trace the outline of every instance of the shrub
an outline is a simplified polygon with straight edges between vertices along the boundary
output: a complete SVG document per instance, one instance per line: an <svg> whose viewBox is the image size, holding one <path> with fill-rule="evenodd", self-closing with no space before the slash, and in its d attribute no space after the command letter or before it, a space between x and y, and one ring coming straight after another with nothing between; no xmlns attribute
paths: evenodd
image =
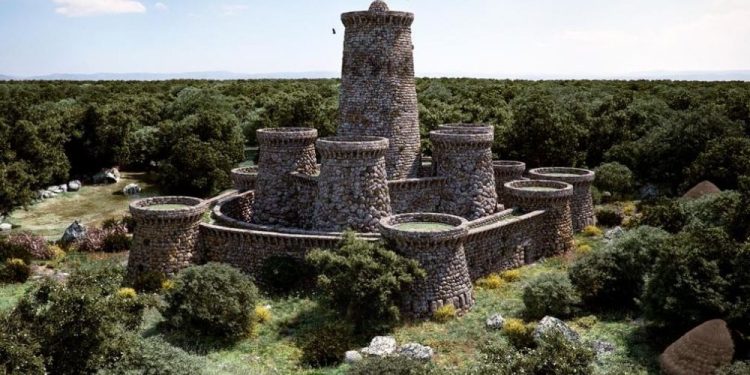
<svg viewBox="0 0 750 375"><path fill-rule="evenodd" d="M173 289L175 285L173 281L168 279L161 282L161 290L164 291L168 291Z"/></svg>
<svg viewBox="0 0 750 375"><path fill-rule="evenodd" d="M547 315L560 316L568 316L572 311L572 307L576 302L577 298L576 293L566 273L558 271L543 273L529 281L523 290L523 299L526 315L531 318L541 318Z"/></svg>
<svg viewBox="0 0 750 375"><path fill-rule="evenodd" d="M504 322L502 333L515 348L525 348L530 347L534 344L533 335L534 327L530 324L525 324L522 320L511 318Z"/></svg>
<svg viewBox="0 0 750 375"><path fill-rule="evenodd" d="M81 238L77 239L75 243L75 247L78 251L83 252L98 252L102 250L107 231L100 229L91 227L87 229L85 235Z"/></svg>
<svg viewBox="0 0 750 375"><path fill-rule="evenodd" d="M44 359L40 353L40 348L39 344L30 333L24 328L18 326L17 322L10 321L8 315L0 316L0 332L0 373L5 374L18 374L43 375L47 373L44 364Z"/></svg>
<svg viewBox="0 0 750 375"><path fill-rule="evenodd" d="M101 247L101 251L110 253L127 251L130 249L132 240L128 235L125 227L119 224L111 228L105 230L106 232L103 239Z"/></svg>
<svg viewBox="0 0 750 375"><path fill-rule="evenodd" d="M130 351L116 363L107 368L101 370L96 374L101 375L121 375L144 374L175 375L188 375L201 373L204 367L201 359L169 344L161 339L157 338L147 338L138 340L134 349Z"/></svg>
<svg viewBox="0 0 750 375"><path fill-rule="evenodd" d="M588 306L607 309L611 308L618 309L625 307L635 307L636 299L642 294L644 283L644 278L666 242L669 238L669 234L661 229L649 227L640 227L625 233L622 237L616 239L599 251L586 254L575 261L569 269L569 277L581 297Z"/></svg>
<svg viewBox="0 0 750 375"><path fill-rule="evenodd" d="M641 213L639 224L649 226L661 228L671 233L677 233L685 226L687 219L686 215L682 207L677 200L664 198L660 198L652 201L642 202L638 208Z"/></svg>
<svg viewBox="0 0 750 375"><path fill-rule="evenodd" d="M493 290L502 288L505 284L505 280L501 276L497 274L492 274L485 277L481 278L476 281L476 286L483 289Z"/></svg>
<svg viewBox="0 0 750 375"><path fill-rule="evenodd" d="M680 203L686 218L685 222L688 224L700 224L719 227L724 229L729 232L736 217L738 217L741 206L741 196L738 192L729 191L716 194L712 194L694 200L690 200Z"/></svg>
<svg viewBox="0 0 750 375"><path fill-rule="evenodd" d="M347 371L347 375L368 375L377 374L400 375L430 375L443 373L434 366L434 365L405 357L370 357L356 363Z"/></svg>
<svg viewBox="0 0 750 375"><path fill-rule="evenodd" d="M8 237L8 242L25 248L33 258L45 260L52 259L54 255L44 238L27 232L22 232L20 233L14 233Z"/></svg>
<svg viewBox="0 0 750 375"><path fill-rule="evenodd" d="M287 256L274 256L266 259L263 263L260 274L260 280L263 288L273 293L280 294L284 294L301 289L305 286L310 284L310 281L314 281L315 273L314 269L303 260Z"/></svg>
<svg viewBox="0 0 750 375"><path fill-rule="evenodd" d="M702 226L690 226L684 231L675 236L667 243L664 256L657 259L649 274L641 301L645 316L659 327L678 333L683 332L707 320L718 318L726 320L731 328L746 336L750 333L750 322L747 318L750 314L750 305L747 301L747 294L750 289L750 277L747 273L750 263L750 246L738 246L722 229Z"/></svg>
<svg viewBox="0 0 750 375"><path fill-rule="evenodd" d="M167 306L162 310L168 326L186 333L232 340L242 338L251 332L254 321L254 309L257 299L257 290L251 281L238 270L230 266L216 263L210 263L203 266L190 267L179 272L174 281L176 286L165 294L165 299Z"/></svg>
<svg viewBox="0 0 750 375"><path fill-rule="evenodd" d="M608 206L596 208L595 212L597 223L603 226L608 227L613 227L618 226L622 224L624 219L624 215L618 209Z"/></svg>
<svg viewBox="0 0 750 375"><path fill-rule="evenodd" d="M514 282L519 281L521 278L521 271L517 270L507 270L500 273L500 277L507 282L511 283Z"/></svg>
<svg viewBox="0 0 750 375"><path fill-rule="evenodd" d="M271 310L267 307L258 305L255 309L254 312L256 319L257 322L262 324L270 321L272 317L272 315Z"/></svg>
<svg viewBox="0 0 750 375"><path fill-rule="evenodd" d="M584 375L593 374L593 362L595 355L593 351L583 343L570 341L558 332L554 331L549 334L543 335L537 347L532 349L525 349L517 350L500 341L492 340L480 348L480 358L477 364L471 369L470 373L485 375L510 375L523 374L546 375Z"/></svg>
<svg viewBox="0 0 750 375"><path fill-rule="evenodd" d="M588 329L592 328L594 326L598 323L598 318L594 315L587 315L589 316L584 316L579 318L574 321L575 324L583 328Z"/></svg>
<svg viewBox="0 0 750 375"><path fill-rule="evenodd" d="M575 251L576 255L580 257L590 253L592 252L592 248L590 245L586 244L578 244Z"/></svg>
<svg viewBox="0 0 750 375"><path fill-rule="evenodd" d="M118 298L129 299L136 298L137 294L135 290L131 288L120 288L117 292L117 296Z"/></svg>
<svg viewBox="0 0 750 375"><path fill-rule="evenodd" d="M165 283L169 282L169 281L164 273L155 271L146 271L142 272L139 272L131 282L132 286L136 291L144 293L152 293L160 291L163 289Z"/></svg>
<svg viewBox="0 0 750 375"><path fill-rule="evenodd" d="M351 349L354 345L352 337L354 330L351 324L343 322L331 322L312 329L304 333L300 336L298 345L302 351L302 362L308 365L316 367L322 367L334 365L340 363L343 359L345 352Z"/></svg>
<svg viewBox="0 0 750 375"><path fill-rule="evenodd" d="M626 166L616 162L602 164L595 169L596 177L594 184L600 191L608 191L618 196L630 193L634 183L634 176L631 170Z"/></svg>
<svg viewBox="0 0 750 375"><path fill-rule="evenodd" d="M14 332L28 332L39 345L39 352L44 357L46 368L63 374L93 373L116 362L133 349L133 338L128 332L133 330L139 322L146 305L140 298L129 300L125 305L120 298L113 298L122 279L122 270L109 268L74 272L65 284L49 281L44 282L23 297L11 313L9 319L19 323Z"/></svg>
<svg viewBox="0 0 750 375"><path fill-rule="evenodd" d="M339 248L331 250L314 250L307 257L308 262L315 267L318 277L318 283L326 302L354 325L358 332L366 330L377 330L399 320L399 307L406 289L417 279L426 276L416 261L405 258L387 249L380 243L372 243L357 239L354 233L350 232L345 234Z"/></svg>
<svg viewBox="0 0 750 375"><path fill-rule="evenodd" d="M48 248L50 248L50 252L53 254L52 259L59 259L65 256L66 254L65 252L60 246L56 245L52 245Z"/></svg>
<svg viewBox="0 0 750 375"><path fill-rule="evenodd" d="M30 252L23 246L16 244L10 242L0 237L0 261L4 261L8 259L22 259L24 262L29 263L31 262L32 256Z"/></svg>
<svg viewBox="0 0 750 375"><path fill-rule="evenodd" d="M750 374L750 362L736 361L732 365L724 367L717 371L717 375L745 375Z"/></svg>
<svg viewBox="0 0 750 375"><path fill-rule="evenodd" d="M31 270L30 266L25 263L22 259L12 258L6 260L4 264L0 270L0 281L10 283L23 283L29 278L31 274Z"/></svg>
<svg viewBox="0 0 750 375"><path fill-rule="evenodd" d="M448 304L441 307L434 311L433 316L433 320L440 323L445 323L457 317L457 310L453 304Z"/></svg>
<svg viewBox="0 0 750 375"><path fill-rule="evenodd" d="M600 237L604 234L603 233L602 229L592 225L589 225L584 228L582 232L585 236L590 237Z"/></svg>

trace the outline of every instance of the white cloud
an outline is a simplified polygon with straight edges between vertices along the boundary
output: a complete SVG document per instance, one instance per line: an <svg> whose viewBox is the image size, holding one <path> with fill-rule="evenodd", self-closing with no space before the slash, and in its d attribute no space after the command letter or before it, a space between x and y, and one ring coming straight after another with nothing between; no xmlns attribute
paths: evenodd
<svg viewBox="0 0 750 375"><path fill-rule="evenodd" d="M79 17L100 15L107 14L136 13L144 13L147 9L141 2L132 0L52 0L60 6L55 9L56 13L69 17Z"/></svg>
<svg viewBox="0 0 750 375"><path fill-rule="evenodd" d="M225 15L230 16L238 14L243 12L249 9L249 6L244 4L226 4L221 6L222 13Z"/></svg>
<svg viewBox="0 0 750 375"><path fill-rule="evenodd" d="M167 5L161 2L158 2L154 4L154 8L160 11L166 11L169 9Z"/></svg>

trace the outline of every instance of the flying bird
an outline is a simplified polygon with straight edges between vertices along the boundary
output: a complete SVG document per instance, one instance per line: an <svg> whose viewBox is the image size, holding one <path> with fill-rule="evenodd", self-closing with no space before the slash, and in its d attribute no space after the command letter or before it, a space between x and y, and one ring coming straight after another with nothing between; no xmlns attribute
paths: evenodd
<svg viewBox="0 0 750 375"><path fill-rule="evenodd" d="M333 27L332 32L335 36L336 34L336 29L334 28Z"/></svg>

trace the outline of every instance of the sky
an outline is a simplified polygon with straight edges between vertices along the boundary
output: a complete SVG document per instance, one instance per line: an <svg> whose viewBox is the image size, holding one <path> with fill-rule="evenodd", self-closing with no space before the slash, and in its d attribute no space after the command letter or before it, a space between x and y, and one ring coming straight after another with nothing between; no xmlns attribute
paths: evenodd
<svg viewBox="0 0 750 375"><path fill-rule="evenodd" d="M419 76L512 77L527 75L586 77L602 77L649 71L713 71L750 69L750 0L387 0L391 9L413 12L416 16L413 31L416 71ZM253 74L284 72L340 71L344 29L339 17L342 12L367 9L370 0L0 0L0 74L26 76L60 73L174 73L208 71L224 71Z"/></svg>

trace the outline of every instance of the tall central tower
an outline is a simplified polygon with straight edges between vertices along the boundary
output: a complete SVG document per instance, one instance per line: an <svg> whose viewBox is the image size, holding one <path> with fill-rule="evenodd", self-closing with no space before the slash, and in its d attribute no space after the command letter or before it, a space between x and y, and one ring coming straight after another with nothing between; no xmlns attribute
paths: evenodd
<svg viewBox="0 0 750 375"><path fill-rule="evenodd" d="M420 163L420 141L417 98L414 74L413 48L410 28L415 16L411 13L390 11L383 1L377 0L372 3L368 11L342 13L342 21L346 28L344 46L340 102L340 123L337 134L344 136L372 136L385 137L390 141L386 157L386 165L388 180L417 177Z"/></svg>

